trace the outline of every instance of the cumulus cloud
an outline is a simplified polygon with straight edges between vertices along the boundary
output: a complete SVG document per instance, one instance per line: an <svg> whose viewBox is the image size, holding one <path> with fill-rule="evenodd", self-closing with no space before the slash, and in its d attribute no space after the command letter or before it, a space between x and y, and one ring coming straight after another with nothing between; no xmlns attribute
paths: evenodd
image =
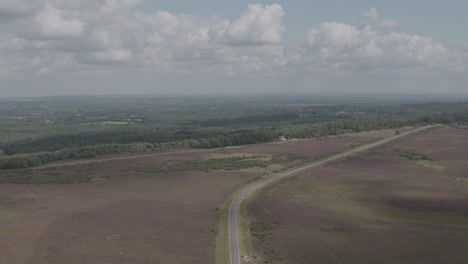
<svg viewBox="0 0 468 264"><path fill-rule="evenodd" d="M246 44L272 44L281 42L285 28L281 20L285 13L282 7L277 4L270 5L265 7L259 4L250 4L242 16L227 27L226 31L226 35L230 43L235 45L237 44L241 45Z"/></svg>
<svg viewBox="0 0 468 264"><path fill-rule="evenodd" d="M101 13L106 14L114 15L116 12L120 12L124 11L124 12L132 8L141 2L143 2L140 0L106 0L100 9Z"/></svg>
<svg viewBox="0 0 468 264"><path fill-rule="evenodd" d="M24 34L0 36L0 52L14 49L19 54L23 52L39 52L45 56L61 53L68 54L75 64L111 66L126 65L130 67L150 67L176 70L203 70L204 67L222 74L227 71L229 75L238 72L247 73L258 73L285 63L281 53L282 48L268 48L269 45L281 42L285 28L281 20L285 13L280 5L249 5L239 18L233 21L218 17L203 17L159 11L148 14L132 10L141 0L106 0L98 1L84 0L80 1L64 0L44 0L37 5L41 6L22 23L17 25Z"/></svg>
<svg viewBox="0 0 468 264"><path fill-rule="evenodd" d="M306 47L304 59L314 65L328 66L338 69L357 70L383 68L392 68L425 67L429 68L438 67L449 67L449 58L450 51L441 44L434 41L431 38L401 33L395 33L384 34L380 30L391 30L400 27L406 20L381 20L376 23L370 23L370 20L378 20L378 12L373 8L363 13L360 21L357 26L334 22L326 22L321 24L317 27L310 29L306 36Z"/></svg>
<svg viewBox="0 0 468 264"><path fill-rule="evenodd" d="M376 30L393 30L401 28L406 22L406 19L401 18L399 19L383 19L379 20L379 18L378 11L374 8L370 8L370 9L364 12L361 16L358 23L358 28L362 29L363 28L367 27L371 27Z"/></svg>
<svg viewBox="0 0 468 264"><path fill-rule="evenodd" d="M456 48L448 48L428 37L393 32L404 24L405 20L379 19L377 10L373 8L364 12L355 26L336 22L324 22L310 29L303 41L296 43L287 43L282 40L286 29L282 20L286 13L279 4L266 5L256 4L248 5L238 18L231 20L219 16L204 17L160 11L152 13L144 13L134 10L141 0L5 0L0 3L0 13L22 13L14 10L30 10L7 23L9 30L0 31L0 75L4 76L59 75L63 72L74 72L87 73L139 70L157 73L203 73L209 76L238 77L267 76L272 78L284 73L307 76L313 72L323 74L367 72L391 70L407 71L412 69L425 70L441 69L445 71L466 71L468 58L466 46L460 45Z"/></svg>
<svg viewBox="0 0 468 264"><path fill-rule="evenodd" d="M41 0L44 1L50 4L59 9L64 10L69 10L85 12L95 12L95 11L100 9L106 2L106 0L53 0Z"/></svg>
<svg viewBox="0 0 468 264"><path fill-rule="evenodd" d="M368 27L361 29L354 26L334 22L328 23L323 23L318 27L310 30L307 35L307 43L309 50L314 62L326 65L353 66L357 65L371 67L406 67L425 66L429 67L441 65L447 60L448 50L441 44L433 41L432 39L418 36L400 33L392 33L387 35L383 35Z"/></svg>
<svg viewBox="0 0 468 264"><path fill-rule="evenodd" d="M187 48L207 48L212 40L211 31L215 31L219 24L221 28L228 22L224 20L214 18L212 19L206 19L188 15L176 15L166 12L161 12L161 11L150 15L142 14L137 14L137 18L141 23L147 33L143 35L147 44L158 46L166 44L175 47L185 46Z"/></svg>
<svg viewBox="0 0 468 264"><path fill-rule="evenodd" d="M215 17L209 18L203 18L187 15L176 15L166 12L161 11L150 15L142 14L138 14L137 18L145 23L147 27L151 32L147 39L150 43L159 44L169 39L172 41L171 45L183 45L194 47L205 47L212 45L224 44L238 46L261 45L275 44L282 41L282 35L285 30L282 20L284 12L281 6L276 4L264 6L259 4L248 5L246 10L239 18L232 22L225 19Z"/></svg>
<svg viewBox="0 0 468 264"><path fill-rule="evenodd" d="M84 32L85 23L75 18L66 17L63 11L54 7L50 4L46 4L44 8L40 13L35 16L33 29L36 31L30 33L42 38L49 39L76 37L81 36Z"/></svg>

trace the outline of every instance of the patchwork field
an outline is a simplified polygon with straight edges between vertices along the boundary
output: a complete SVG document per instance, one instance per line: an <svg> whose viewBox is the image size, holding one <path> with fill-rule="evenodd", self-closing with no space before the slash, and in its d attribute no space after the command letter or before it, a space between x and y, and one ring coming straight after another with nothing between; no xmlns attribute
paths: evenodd
<svg viewBox="0 0 468 264"><path fill-rule="evenodd" d="M379 148L316 168L305 171L296 176L286 179L259 192L248 202L247 213L252 220L250 228L257 256L245 258L248 263L322 263L406 263L440 263L463 264L468 258L468 182L468 130L442 128L425 133L412 135L399 139Z"/></svg>
<svg viewBox="0 0 468 264"><path fill-rule="evenodd" d="M215 245L222 205L237 188L278 170L372 140L368 138L344 137L320 140L289 141L284 143L170 154L159 153L143 157L133 153L134 158L122 159L123 155L106 156L104 161L95 160L73 161L74 165L27 170L5 171L0 173L0 239L0 264L45 263L49 264L76 263L180 263L215 263Z"/></svg>

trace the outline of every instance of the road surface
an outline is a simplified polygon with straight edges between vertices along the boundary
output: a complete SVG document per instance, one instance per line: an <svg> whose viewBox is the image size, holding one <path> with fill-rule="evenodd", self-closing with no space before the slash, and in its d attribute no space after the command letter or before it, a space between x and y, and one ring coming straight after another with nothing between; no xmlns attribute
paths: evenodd
<svg viewBox="0 0 468 264"><path fill-rule="evenodd" d="M413 133L429 128L434 126L426 126L398 135L375 142L350 150L346 151L324 159L281 173L277 174L272 177L259 182L247 188L238 195L234 200L229 209L229 232L230 248L231 264L241 264L240 257L239 241L238 222L238 216L239 206L246 196L255 190L260 188L274 181L297 173L304 170L327 163L358 152L370 149L390 141L404 136Z"/></svg>

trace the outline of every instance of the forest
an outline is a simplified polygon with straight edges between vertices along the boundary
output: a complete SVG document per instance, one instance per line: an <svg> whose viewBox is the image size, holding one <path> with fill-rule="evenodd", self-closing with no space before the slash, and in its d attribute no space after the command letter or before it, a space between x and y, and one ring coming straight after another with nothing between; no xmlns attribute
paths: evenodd
<svg viewBox="0 0 468 264"><path fill-rule="evenodd" d="M269 97L251 96L226 97L218 96L193 97L185 96L80 96L0 99L0 169L7 170L32 167L57 160L87 158L114 153L156 151L165 149L200 148L214 148L276 141L279 137L294 138L316 138L370 130L391 129L429 124L448 124L462 126L468 122L468 103L452 99L435 102L421 100L417 98L405 97L398 98L374 97L370 95L346 98L321 96L273 96Z"/></svg>

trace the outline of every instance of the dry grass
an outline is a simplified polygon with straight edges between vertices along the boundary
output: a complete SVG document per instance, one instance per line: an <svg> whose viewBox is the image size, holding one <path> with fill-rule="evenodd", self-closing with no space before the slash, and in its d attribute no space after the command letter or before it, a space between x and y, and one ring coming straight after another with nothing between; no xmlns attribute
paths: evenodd
<svg viewBox="0 0 468 264"><path fill-rule="evenodd" d="M97 175L107 175L111 177L87 183L60 185L16 185L8 184L0 185L0 232L2 236L0 243L0 263L10 264L23 263L202 263L215 263L215 243L216 229L220 216L219 208L235 189L258 176L257 174L236 171L230 172L200 172L190 171L173 173L151 174L133 172L132 168L137 165L147 164L156 160L160 162L171 160L196 160L200 156L182 154L169 157L147 157L124 162L112 161L96 164L66 167L53 170L64 173L80 169L85 166Z"/></svg>
<svg viewBox="0 0 468 264"><path fill-rule="evenodd" d="M468 154L468 132L446 129L438 129L425 134L413 135L392 143L386 148L380 148L353 160L344 160L306 171L263 190L248 206L251 212L263 212L259 214L249 214L252 218L271 223L278 223L278 228L272 231L272 238L266 242L253 239L255 249L259 252L274 252L278 256L272 263L402 263L406 264L421 263L465 263L468 256L465 246L468 242L468 183L464 181L453 181L454 177L461 177L459 173L468 171L468 163L450 162L464 159ZM397 148L425 154L434 161L422 161L406 159L390 149ZM456 164L452 168L446 164Z"/></svg>
<svg viewBox="0 0 468 264"><path fill-rule="evenodd" d="M91 160L80 164L64 162L69 166L44 168L29 172L37 176L67 174L82 170L91 171L95 178L88 183L60 185L24 185L6 184L0 185L0 250L0 264L45 263L173 263L225 263L229 256L227 248L227 208L234 193L247 184L260 177L265 177L288 166L297 165L296 161L290 160L283 164L271 164L264 168L253 168L237 171L187 171L155 173L136 172L134 168L155 164L174 164L178 162L203 162L210 158L244 155L264 155L263 162L275 157L288 158L288 154L298 155L303 154L310 159L348 148L347 144L357 138L345 137L322 140L311 140L216 150L179 153L134 154L132 159L127 159L121 155L110 156L96 164ZM244 245L252 249L251 241L246 239ZM247 230L250 222L243 222Z"/></svg>
<svg viewBox="0 0 468 264"><path fill-rule="evenodd" d="M397 130L398 131L401 133L403 133L411 130L414 128L408 127L407 128L397 129L389 129L381 130L367 131L355 133L348 134L346 134L350 136L365 137L383 138L387 138L395 135Z"/></svg>

